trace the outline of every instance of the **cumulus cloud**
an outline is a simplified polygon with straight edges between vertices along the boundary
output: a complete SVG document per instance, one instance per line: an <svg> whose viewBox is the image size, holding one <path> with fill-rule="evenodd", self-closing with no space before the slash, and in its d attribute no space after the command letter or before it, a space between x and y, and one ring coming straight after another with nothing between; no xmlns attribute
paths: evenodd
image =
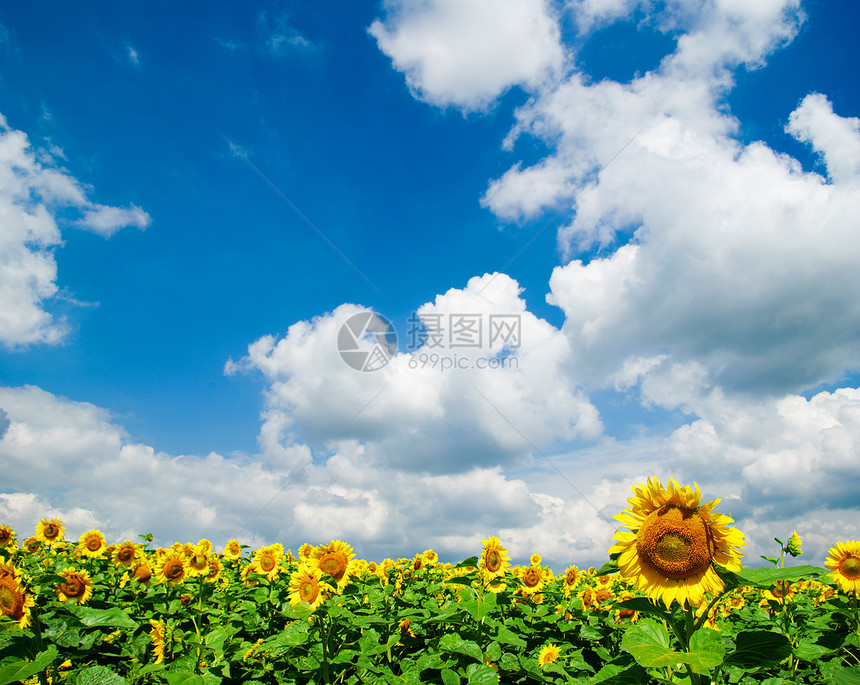
<svg viewBox="0 0 860 685"><path fill-rule="evenodd" d="M798 107L790 116L786 131L801 141L808 143L823 159L827 169L828 176L835 182L839 183L855 181L860 177L860 120L856 117L842 117L835 114L832 105L823 94L814 93L805 97Z"/></svg>
<svg viewBox="0 0 860 685"><path fill-rule="evenodd" d="M55 163L54 154L43 150L34 150L25 132L10 128L0 114L0 213L3 217L0 227L0 342L10 349L36 343L53 344L59 342L68 332L68 322L50 312L49 305L58 293L57 266L53 250L62 243L61 233L55 219L56 210L61 207L70 207L83 213L83 217L74 225L107 236L125 226L146 227L151 220L145 211L135 206L125 209L96 204L88 200L83 185Z"/></svg>
<svg viewBox="0 0 860 685"><path fill-rule="evenodd" d="M467 110L483 108L512 86L537 87L563 66L564 58L558 26L546 0L438 0L429 3L412 0L389 0L385 3L386 17L373 22L369 29L382 51L391 58L395 68L406 75L408 85L416 96L438 105L455 105Z"/></svg>

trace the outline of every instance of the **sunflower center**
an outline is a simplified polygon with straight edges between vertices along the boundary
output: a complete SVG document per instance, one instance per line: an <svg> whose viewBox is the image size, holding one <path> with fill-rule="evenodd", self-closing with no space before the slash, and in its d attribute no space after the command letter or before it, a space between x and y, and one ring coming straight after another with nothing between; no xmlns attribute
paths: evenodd
<svg viewBox="0 0 860 685"><path fill-rule="evenodd" d="M56 537L59 533L59 527L54 524L49 523L45 525L43 532L44 536L48 539L52 539Z"/></svg>
<svg viewBox="0 0 860 685"><path fill-rule="evenodd" d="M208 560L205 555L197 554L191 558L191 564L195 569L200 570L204 569L208 567Z"/></svg>
<svg viewBox="0 0 860 685"><path fill-rule="evenodd" d="M127 548L123 548L117 553L117 558L122 562L127 562L131 561L134 557L134 550Z"/></svg>
<svg viewBox="0 0 860 685"><path fill-rule="evenodd" d="M68 597L73 598L81 597L85 592L85 584L80 578L75 575L73 575L68 578L66 583L60 584L59 588L62 593Z"/></svg>
<svg viewBox="0 0 860 685"><path fill-rule="evenodd" d="M494 573L500 570L502 563L502 557L496 550L490 550L486 553L485 560L485 564L487 571Z"/></svg>
<svg viewBox="0 0 860 685"><path fill-rule="evenodd" d="M260 560L260 566L262 570L266 572L271 572L275 568L276 564L274 558L268 555L263 555Z"/></svg>
<svg viewBox="0 0 860 685"><path fill-rule="evenodd" d="M708 526L697 511L668 504L648 515L638 533L636 542L637 550L641 558L664 577L675 580L682 580L701 573L708 569L713 558L713 549L714 545Z"/></svg>
<svg viewBox="0 0 860 685"><path fill-rule="evenodd" d="M183 567L181 563L172 563L165 566L164 573L165 577L173 579L181 577L184 573Z"/></svg>
<svg viewBox="0 0 860 685"><path fill-rule="evenodd" d="M319 569L337 580L342 578L347 569L346 561L342 554L328 553L320 557L319 565Z"/></svg>
<svg viewBox="0 0 860 685"><path fill-rule="evenodd" d="M0 530L0 546L4 546L10 542L12 537L11 534L4 530Z"/></svg>
<svg viewBox="0 0 860 685"><path fill-rule="evenodd" d="M10 616L14 614L19 604L19 600L16 593L9 587L4 584L0 586L0 610L2 613Z"/></svg>
<svg viewBox="0 0 860 685"><path fill-rule="evenodd" d="M840 573L846 578L850 580L860 579L860 558L853 556L849 556L840 562L839 569Z"/></svg>
<svg viewBox="0 0 860 685"><path fill-rule="evenodd" d="M577 577L577 573L571 570L566 573L565 580L566 584L571 585L575 582Z"/></svg>
<svg viewBox="0 0 860 685"><path fill-rule="evenodd" d="M299 595L301 599L309 603L313 603L317 596L319 591L318 585L310 580L308 580L301 583L299 587Z"/></svg>
<svg viewBox="0 0 860 685"><path fill-rule="evenodd" d="M88 550L93 552L98 551L101 547L101 541L97 538L91 538L87 541L86 546Z"/></svg>

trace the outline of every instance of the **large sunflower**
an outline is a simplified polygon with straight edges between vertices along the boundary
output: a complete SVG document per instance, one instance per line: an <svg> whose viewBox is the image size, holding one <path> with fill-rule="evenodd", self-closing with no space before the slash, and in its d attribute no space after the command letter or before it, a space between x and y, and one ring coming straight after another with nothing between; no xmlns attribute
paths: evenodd
<svg viewBox="0 0 860 685"><path fill-rule="evenodd" d="M10 547L15 544L15 532L7 525L0 525L0 549Z"/></svg>
<svg viewBox="0 0 860 685"><path fill-rule="evenodd" d="M0 574L0 615L10 618L17 623L19 628L24 629L30 625L31 615L30 609L35 605L33 598L24 591L14 572L7 574Z"/></svg>
<svg viewBox="0 0 860 685"><path fill-rule="evenodd" d="M847 593L851 592L860 593L860 542L851 540L838 543L829 550L829 554L824 565L831 570L830 577L836 581L843 592Z"/></svg>
<svg viewBox="0 0 860 685"><path fill-rule="evenodd" d="M355 556L351 547L346 543L339 540L333 540L327 545L322 545L313 549L308 559L308 565L317 568L322 572L330 576L340 590L347 585L351 576L350 569L350 563Z"/></svg>
<svg viewBox="0 0 860 685"><path fill-rule="evenodd" d="M482 541L484 546L479 562L479 567L486 581L505 576L505 569L509 567L510 563L507 550L501 546L499 538L491 535L487 540Z"/></svg>
<svg viewBox="0 0 860 685"><path fill-rule="evenodd" d="M158 582L174 584L181 582L185 579L189 572L188 559L184 552L177 552L172 550L165 553L158 561L156 566L155 573Z"/></svg>
<svg viewBox="0 0 860 685"><path fill-rule="evenodd" d="M43 519L37 524L36 531L36 539L41 542L49 545L62 542L65 529L60 518Z"/></svg>
<svg viewBox="0 0 860 685"><path fill-rule="evenodd" d="M289 599L291 606L303 601L308 603L311 609L316 609L335 589L328 584L322 581L323 572L319 568L300 565L298 569L292 573L290 580L290 592Z"/></svg>
<svg viewBox="0 0 860 685"><path fill-rule="evenodd" d="M67 602L71 599L76 599L78 604L84 604L91 598L92 594L93 583L87 571L83 569L76 570L72 567L68 567L58 574L64 578L64 582L56 584L56 589L59 601L63 602Z"/></svg>
<svg viewBox="0 0 860 685"><path fill-rule="evenodd" d="M739 571L744 537L740 530L727 527L734 519L712 511L720 499L702 504L698 485L681 487L671 478L664 489L656 477L648 480L647 486L634 486L635 497L627 498L631 506L616 517L630 532L618 530L613 538L617 542L607 551L618 556L619 567L624 576L635 579L636 587L656 602L661 600L668 608L674 600L695 607L703 601L705 593L718 594L725 586L713 567L718 563L733 571Z"/></svg>
<svg viewBox="0 0 860 685"><path fill-rule="evenodd" d="M92 558L98 558L103 555L107 547L105 537L99 530L89 530L81 536L77 545L77 550L81 555Z"/></svg>

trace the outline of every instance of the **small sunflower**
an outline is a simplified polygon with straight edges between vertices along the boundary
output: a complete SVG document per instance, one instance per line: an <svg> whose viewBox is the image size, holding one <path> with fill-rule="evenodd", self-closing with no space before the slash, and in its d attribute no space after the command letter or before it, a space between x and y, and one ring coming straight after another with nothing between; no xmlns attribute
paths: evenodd
<svg viewBox="0 0 860 685"><path fill-rule="evenodd" d="M171 550L165 553L156 565L155 574L158 582L165 583L176 584L183 581L187 576L189 572L188 559L185 554Z"/></svg>
<svg viewBox="0 0 860 685"><path fill-rule="evenodd" d="M82 555L91 558L100 558L104 553L107 546L105 537L99 530L89 530L81 536L77 545L77 551Z"/></svg>
<svg viewBox="0 0 860 685"><path fill-rule="evenodd" d="M152 569L148 560L144 560L135 567L134 574L134 578L139 584L148 585L151 583L152 575Z"/></svg>
<svg viewBox="0 0 860 685"><path fill-rule="evenodd" d="M240 543L234 539L229 540L225 546L223 554L224 559L231 561L240 558L242 554L242 548Z"/></svg>
<svg viewBox="0 0 860 685"><path fill-rule="evenodd" d="M14 545L16 535L12 528L6 525L0 525L0 549L10 547Z"/></svg>
<svg viewBox="0 0 860 685"><path fill-rule="evenodd" d="M304 601L308 603L311 609L315 609L324 602L328 595L336 590L328 584L322 581L323 572L319 568L302 565L292 573L289 585L290 589L289 600L292 606Z"/></svg>
<svg viewBox="0 0 860 685"><path fill-rule="evenodd" d="M213 549L213 545L211 541L207 539L201 539L198 543L196 547L201 550L202 550L204 554L208 555L212 553Z"/></svg>
<svg viewBox="0 0 860 685"><path fill-rule="evenodd" d="M538 593L543 589L546 579L546 574L543 568L531 565L526 567L518 569L517 575L522 584L522 592L529 595Z"/></svg>
<svg viewBox="0 0 860 685"><path fill-rule="evenodd" d="M189 577L206 576L210 571L208 553L205 551L206 547L198 544L193 549L191 554L187 555L188 565L188 573Z"/></svg>
<svg viewBox="0 0 860 685"><path fill-rule="evenodd" d="M29 553L34 553L40 550L43 544L34 536L26 538L22 541L22 549Z"/></svg>
<svg viewBox="0 0 860 685"><path fill-rule="evenodd" d="M209 573L205 578L206 582L214 582L220 578L223 571L223 564L218 556L211 555L209 558Z"/></svg>
<svg viewBox="0 0 860 685"><path fill-rule="evenodd" d="M550 643L541 648L538 657L538 665L542 668L548 664L553 663L558 660L560 653L560 649L555 643Z"/></svg>
<svg viewBox="0 0 860 685"><path fill-rule="evenodd" d="M828 557L825 562L825 566L831 570L830 577L835 580L844 593L860 593L860 541L849 540L844 542L840 542L830 549Z"/></svg>
<svg viewBox="0 0 860 685"><path fill-rule="evenodd" d="M111 555L111 559L115 564L127 567L132 567L138 556L138 548L129 540L115 546Z"/></svg>
<svg viewBox="0 0 860 685"><path fill-rule="evenodd" d="M505 576L505 571L510 565L508 552L505 548L501 546L499 538L491 535L487 540L482 541L484 546L479 562L479 567L486 581Z"/></svg>
<svg viewBox="0 0 860 685"><path fill-rule="evenodd" d="M720 500L701 504L701 495L698 485L681 487L671 478L664 489L657 478L650 478L646 487L639 485L633 488L636 496L628 499L631 506L616 517L630 532L618 530L613 538L616 542L609 550L609 554L618 554L618 562L623 576L636 579L636 587L656 602L661 600L668 607L676 600L682 605L696 606L702 602L706 593L718 594L725 586L714 569L714 564L720 564L732 571L739 571L744 537L740 530L727 527L734 520L713 510Z"/></svg>
<svg viewBox="0 0 860 685"><path fill-rule="evenodd" d="M163 663L165 659L165 653L167 645L167 628L166 623L162 620L156 620L150 619L151 629L149 634L152 641L153 651L156 658L155 663Z"/></svg>
<svg viewBox="0 0 860 685"><path fill-rule="evenodd" d="M439 558L437 553L433 549L429 549L424 551L422 555L427 564L434 564L438 563Z"/></svg>
<svg viewBox="0 0 860 685"><path fill-rule="evenodd" d="M66 603L71 599L76 599L78 604L84 604L91 598L92 594L93 583L87 571L83 569L76 570L72 567L68 567L58 574L66 581L56 585L56 590L59 601Z"/></svg>
<svg viewBox="0 0 860 685"><path fill-rule="evenodd" d="M52 545L63 541L65 528L60 518L55 518L47 519L43 518L37 525L36 530L36 539L40 542L45 544Z"/></svg>
<svg viewBox="0 0 860 685"><path fill-rule="evenodd" d="M564 595L569 596L570 594L577 585L581 576L579 569L575 565L571 565L566 569L563 584Z"/></svg>
<svg viewBox="0 0 860 685"><path fill-rule="evenodd" d="M353 549L347 544L339 540L333 540L327 545L322 545L313 549L308 559L309 565L314 566L334 580L340 590L348 584L350 577L350 563L354 557Z"/></svg>
<svg viewBox="0 0 860 685"><path fill-rule="evenodd" d="M530 564L534 566L540 566L542 562L542 556L539 554L535 553L530 556Z"/></svg>
<svg viewBox="0 0 860 685"><path fill-rule="evenodd" d="M255 572L266 577L270 580L274 580L280 575L281 569L280 563L284 556L283 546L279 543L262 547L254 552L254 558Z"/></svg>

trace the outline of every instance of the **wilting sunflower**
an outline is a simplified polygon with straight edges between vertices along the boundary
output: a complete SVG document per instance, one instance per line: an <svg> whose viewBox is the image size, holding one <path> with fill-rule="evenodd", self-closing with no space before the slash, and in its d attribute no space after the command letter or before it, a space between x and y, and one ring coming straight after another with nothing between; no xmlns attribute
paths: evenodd
<svg viewBox="0 0 860 685"><path fill-rule="evenodd" d="M12 528L6 525L0 525L0 549L2 549L13 546L15 543L15 533Z"/></svg>
<svg viewBox="0 0 860 685"><path fill-rule="evenodd" d="M224 559L231 561L240 558L242 554L242 548L240 543L234 539L230 539L227 543L224 549L223 554Z"/></svg>
<svg viewBox="0 0 860 685"><path fill-rule="evenodd" d="M0 614L16 622L19 628L24 629L30 625L31 615L30 609L35 605L32 596L25 592L13 569L10 573L0 574Z"/></svg>
<svg viewBox="0 0 860 685"><path fill-rule="evenodd" d="M81 555L92 558L100 558L104 553L107 546L105 537L99 530L90 530L82 534L77 545L77 550Z"/></svg>
<svg viewBox="0 0 860 685"><path fill-rule="evenodd" d="M510 565L507 549L501 546L499 538L491 535L487 540L482 541L484 546L479 562L479 567L486 581L505 576L505 571Z"/></svg>
<svg viewBox="0 0 860 685"><path fill-rule="evenodd" d="M58 574L64 579L64 582L56 584L56 590L59 601L63 602L67 602L71 599L76 599L78 604L84 604L91 598L92 594L93 583L87 571L83 569L76 570L72 567L68 567Z"/></svg>
<svg viewBox="0 0 860 685"><path fill-rule="evenodd" d="M860 541L849 540L844 542L840 542L830 549L828 557L825 562L825 566L831 570L830 577L836 581L842 591L846 593L852 592L856 593L860 592Z"/></svg>
<svg viewBox="0 0 860 685"><path fill-rule="evenodd" d="M548 664L556 662L560 655L560 649L555 643L550 643L541 648L538 657L538 663L541 668Z"/></svg>
<svg viewBox="0 0 860 685"><path fill-rule="evenodd" d="M323 572L319 568L302 565L292 573L290 580L290 591L289 600L291 605L295 605L303 601L308 603L311 609L315 609L327 599L327 595L336 591L333 587L322 581Z"/></svg>
<svg viewBox="0 0 860 685"><path fill-rule="evenodd" d="M127 567L132 567L138 556L138 548L129 540L115 546L111 555L111 559L115 564Z"/></svg>
<svg viewBox="0 0 860 685"><path fill-rule="evenodd" d="M705 593L717 594L723 590L724 584L714 569L714 564L720 564L732 571L739 571L744 541L743 532L727 526L734 521L730 517L712 511L720 499L702 504L698 485L681 487L671 478L664 489L656 477L648 480L647 486L636 485L633 489L636 496L627 499L631 506L616 517L630 532L618 530L612 539L618 541L608 550L610 554L618 554L619 567L625 577L634 578L638 589L645 592L654 602L661 601L668 607L675 601L695 607L703 601Z"/></svg>
<svg viewBox="0 0 860 685"><path fill-rule="evenodd" d="M185 554L171 550L166 552L157 562L155 571L156 579L161 583L166 583L175 584L183 581L188 574L188 559Z"/></svg>
<svg viewBox="0 0 860 685"><path fill-rule="evenodd" d="M313 549L308 560L308 565L317 568L322 572L330 576L335 582L339 590L349 583L350 575L350 563L355 556L350 545L339 540L333 540L327 545L322 545Z"/></svg>
<svg viewBox="0 0 860 685"><path fill-rule="evenodd" d="M36 539L45 544L52 545L63 541L65 528L60 518L43 519L37 524L36 531Z"/></svg>

